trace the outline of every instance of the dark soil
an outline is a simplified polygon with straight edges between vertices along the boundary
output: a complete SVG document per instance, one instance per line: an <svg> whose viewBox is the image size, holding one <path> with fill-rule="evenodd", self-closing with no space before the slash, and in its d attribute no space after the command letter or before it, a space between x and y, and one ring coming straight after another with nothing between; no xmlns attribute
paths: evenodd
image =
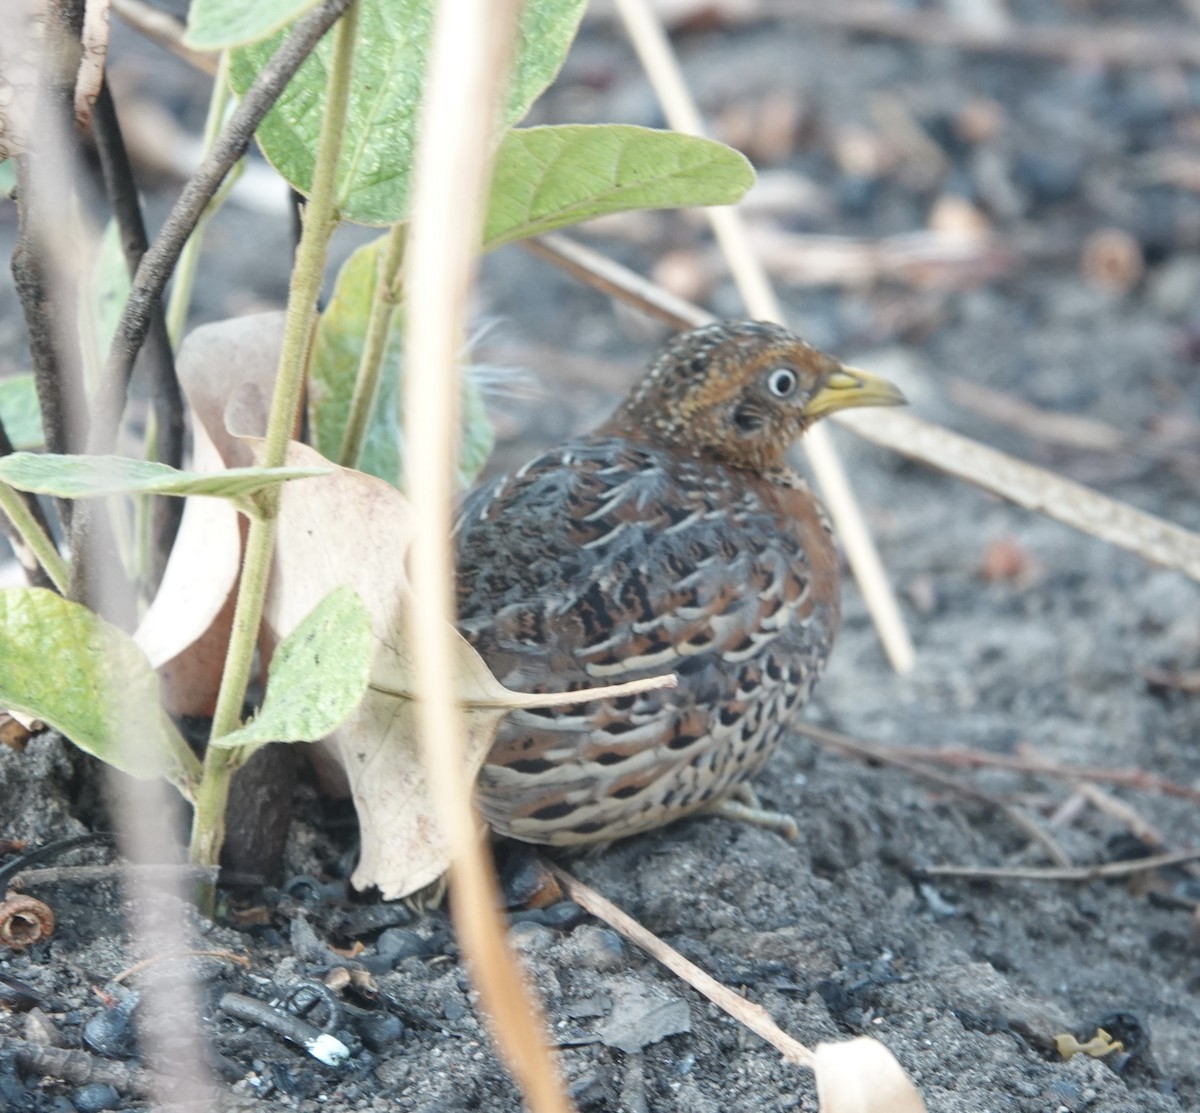
<svg viewBox="0 0 1200 1113"><path fill-rule="evenodd" d="M1200 160L1200 74L1175 63L1133 68L929 46L820 28L794 17L682 29L677 44L704 108L791 200L762 229L879 237L925 230L947 196L967 201L999 236L1007 254L983 271L932 269L853 284L781 287L793 324L819 345L899 381L917 413L1200 530L1200 199L1163 159ZM894 767L860 765L798 736L773 759L757 785L766 805L798 817L799 842L714 819L688 821L573 862L576 873L718 978L739 988L806 1044L869 1033L891 1047L937 1113L1082 1111L1168 1113L1200 1108L1200 881L1181 868L1129 881L922 880L932 865L1045 866L1045 852L1003 809ZM1200 845L1200 696L1147 681L1139 670L1200 668L1200 588L1196 583L842 434L839 439L919 651L911 675L890 671L852 581L844 588L844 629L808 719L886 747L961 748L1083 766L1144 771L1192 790L1191 798L1095 782L1159 833L1165 850ZM490 1046L445 916L350 897L344 880L354 836L347 816L303 786L285 865L290 884L266 894L264 924L196 923L197 946L248 955L249 970L208 958L194 962L219 1073L237 1096L304 1109L515 1110L520 1099ZM516 923L511 937L541 992L575 1102L583 1110L815 1110L810 1078L575 906L559 904ZM478 349L482 363L530 368L492 391L502 468L603 415L663 334L521 251L508 247L485 264L478 318L497 322ZM94 992L132 962L116 885L40 887L60 923L51 941L0 959L0 974L27 982L66 1048L87 1047L83 1029L106 1009ZM943 770L1040 822L1076 864L1100 863L1160 849L1068 781L1037 774ZM198 296L198 314L208 319L281 301L288 265L288 222L229 206L213 227ZM373 973L374 990L345 989L349 1064L336 1070L214 1006L230 990L269 1000L336 967ZM662 122L620 33L592 21L537 120ZM46 841L82 831L77 771L51 736L19 755L0 746L0 837ZM741 312L698 220L670 213L611 221L593 242L646 273L669 254L718 314ZM143 1109L135 1090L39 1079L3 1041L45 1038L26 1012L0 1010L0 1109ZM963 405L962 381L1116 428L1120 446L1089 451L1010 427L989 406ZM204 85L169 58L121 37L116 64L126 88L163 99L195 126ZM1181 37L1200 37L1192 4L1012 4L1014 17L1077 26L1080 41L1112 19L1170 19ZM1145 260L1144 276L1080 266L1087 237L1116 228ZM1101 1026L1126 1040L1126 1053L1061 1059L1054 1038L1067 1032L1086 1042ZM21 367L19 313L3 290L3 361ZM118 1032L129 1009L116 992L107 1016ZM355 959L330 951L363 942Z"/></svg>

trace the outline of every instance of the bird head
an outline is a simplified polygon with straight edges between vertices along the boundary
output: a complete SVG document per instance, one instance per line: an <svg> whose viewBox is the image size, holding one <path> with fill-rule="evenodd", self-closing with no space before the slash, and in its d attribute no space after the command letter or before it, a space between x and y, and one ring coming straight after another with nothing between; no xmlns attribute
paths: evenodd
<svg viewBox="0 0 1200 1113"><path fill-rule="evenodd" d="M737 321L718 323L679 334L667 344L606 425L614 432L660 443L688 454L763 473L783 467L787 448L822 416L845 408L905 404L904 395L888 380L847 366L816 349L780 325L765 322Z"/></svg>

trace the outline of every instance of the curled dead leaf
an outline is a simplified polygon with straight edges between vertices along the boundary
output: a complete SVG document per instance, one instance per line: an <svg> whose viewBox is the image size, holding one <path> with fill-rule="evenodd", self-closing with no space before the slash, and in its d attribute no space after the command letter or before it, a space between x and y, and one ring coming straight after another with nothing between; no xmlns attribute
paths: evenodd
<svg viewBox="0 0 1200 1113"><path fill-rule="evenodd" d="M180 528L159 591L133 637L160 673L164 703L174 714L211 715L219 686L233 614L234 590L241 561L244 528L234 507L223 499L187 498ZM232 397L239 403L238 426L256 433L265 429L265 410L261 399L269 393L281 346L283 314L272 313L236 318L197 328L184 341L176 364L180 381L193 416L193 470L212 471L254 463L252 448L227 430L225 414ZM258 400L257 424L252 420L244 400L249 389Z"/></svg>

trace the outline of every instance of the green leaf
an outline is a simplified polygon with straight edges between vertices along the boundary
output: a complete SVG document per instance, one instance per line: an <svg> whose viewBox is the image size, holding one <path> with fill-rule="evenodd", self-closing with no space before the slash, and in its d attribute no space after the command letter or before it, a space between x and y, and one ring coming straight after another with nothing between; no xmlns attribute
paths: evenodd
<svg viewBox="0 0 1200 1113"><path fill-rule="evenodd" d="M347 122L337 184L337 203L342 218L368 224L391 224L407 216L416 130L433 24L434 0L361 0ZM319 127L325 109L327 68L332 50L331 38L327 35L296 75L258 130L258 140L267 158L299 192L309 193ZM523 7L502 125L519 120L560 69L576 30L587 0L536 0ZM230 80L236 93L243 95L280 42L280 36L231 52Z"/></svg>
<svg viewBox="0 0 1200 1113"><path fill-rule="evenodd" d="M315 446L325 458L338 459L377 280L379 259L386 237L382 237L358 248L340 268L331 298L318 323L311 366L310 417ZM402 487L402 432L401 389L403 358L403 329L401 312L395 312L380 371L380 380L357 469ZM491 452L494 434L477 388L468 375L463 387L459 486L469 487Z"/></svg>
<svg viewBox="0 0 1200 1113"><path fill-rule="evenodd" d="M45 439L34 375L30 372L0 379L0 418L13 445L19 449L34 449L44 445Z"/></svg>
<svg viewBox="0 0 1200 1113"><path fill-rule="evenodd" d="M85 608L45 589L11 589L0 592L0 705L33 715L55 727L81 749L127 773L144 778L172 774L178 767L171 757L170 726L160 706L158 677L144 653L127 634Z"/></svg>
<svg viewBox="0 0 1200 1113"><path fill-rule="evenodd" d="M17 489L64 498L83 498L122 493L140 493L184 496L200 495L238 499L284 481L330 474L331 468L257 467L236 468L214 473L185 472L160 463L115 456L78 456L19 452L0 459L0 479Z"/></svg>
<svg viewBox="0 0 1200 1113"><path fill-rule="evenodd" d="M240 729L213 742L223 748L272 742L317 741L334 731L356 708L367 691L374 640L370 613L353 589L345 585L328 594L280 644L272 659L264 702L256 718Z"/></svg>
<svg viewBox="0 0 1200 1113"><path fill-rule="evenodd" d="M734 149L708 139L671 132L621 125L583 125L513 129L505 136L497 156L484 235L485 249L610 213L627 210L733 204L753 184L754 172L747 159Z"/></svg>
<svg viewBox="0 0 1200 1113"><path fill-rule="evenodd" d="M0 197L7 198L12 194L16 186L15 166L11 159L0 160Z"/></svg>
<svg viewBox="0 0 1200 1113"><path fill-rule="evenodd" d="M248 3L244 0L192 0L187 19L187 29L183 40L185 45L196 50L218 50L255 43L278 31L316 6L317 0L254 0Z"/></svg>
<svg viewBox="0 0 1200 1113"><path fill-rule="evenodd" d="M309 411L314 445L321 454L332 461L339 458L378 273L378 264L386 236L361 246L352 253L339 270L331 296L317 326L310 372ZM401 439L399 386L403 352L403 338L399 311L395 312L380 371L380 378L357 469L399 486L401 470Z"/></svg>

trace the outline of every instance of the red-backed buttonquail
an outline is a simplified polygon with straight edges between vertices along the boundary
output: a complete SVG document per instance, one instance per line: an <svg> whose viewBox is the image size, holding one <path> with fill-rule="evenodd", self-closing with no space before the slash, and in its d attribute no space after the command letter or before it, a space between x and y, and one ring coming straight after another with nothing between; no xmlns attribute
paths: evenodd
<svg viewBox="0 0 1200 1113"><path fill-rule="evenodd" d="M825 667L839 619L838 560L828 521L810 488L785 461L786 450L816 419L841 408L903 403L901 392L883 379L844 366L778 325L760 322L725 322L683 333L671 341L607 421L470 495L456 527L459 628L503 684L523 692L565 691L674 672L678 687L507 716L479 777L476 796L487 822L500 834L535 843L582 844L628 836L703 809L719 809L767 759Z"/></svg>

